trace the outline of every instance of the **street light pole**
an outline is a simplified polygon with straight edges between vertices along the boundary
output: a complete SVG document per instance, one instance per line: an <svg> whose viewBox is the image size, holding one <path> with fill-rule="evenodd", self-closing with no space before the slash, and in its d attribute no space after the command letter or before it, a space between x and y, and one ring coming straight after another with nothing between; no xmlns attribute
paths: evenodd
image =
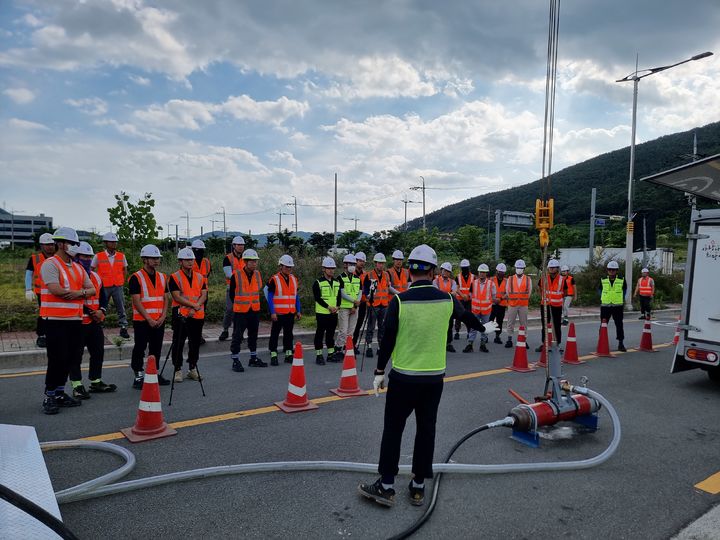
<svg viewBox="0 0 720 540"><path fill-rule="evenodd" d="M409 199L405 198L400 200L402 201L400 202L404 203L404 231L407 232L407 205L410 203L415 204L419 204L419 202L417 201L407 200Z"/></svg>
<svg viewBox="0 0 720 540"><path fill-rule="evenodd" d="M708 51L694 56L674 64L642 70L638 70L636 57L636 71L615 82L633 82L633 100L630 157L630 162L628 186L628 206L626 232L625 280L627 287L625 302L625 307L631 310L633 285L632 281L633 259L633 234L634 228L632 208L634 176L637 114L637 104L638 88L640 79L685 63L712 56L714 54Z"/></svg>
<svg viewBox="0 0 720 540"><path fill-rule="evenodd" d="M426 189L425 184L425 180L423 176L418 177L422 180L422 186L414 186L409 188L412 190L421 190L422 192L423 219L423 231L426 231L426 227L425 194Z"/></svg>

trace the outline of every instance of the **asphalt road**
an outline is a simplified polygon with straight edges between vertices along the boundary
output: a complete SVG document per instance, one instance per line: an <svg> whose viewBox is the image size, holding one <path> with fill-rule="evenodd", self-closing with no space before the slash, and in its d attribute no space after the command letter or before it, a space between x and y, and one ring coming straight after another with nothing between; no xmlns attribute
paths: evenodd
<svg viewBox="0 0 720 540"><path fill-rule="evenodd" d="M669 375L672 347L661 347L656 353L633 352L562 368L572 383L587 375L588 385L610 399L621 417L623 438L616 454L602 466L584 471L491 475L444 475L437 510L416 538L669 538L720 501L718 497L693 486L720 470L720 390L701 370ZM288 415L267 407L285 396L289 366L251 368L240 374L230 371L229 355L204 356L200 365L207 395L203 398L198 384L189 380L176 386L172 406L168 408L169 386L161 389L165 417L168 422L190 421L176 436L133 445L114 435L134 423L139 393L130 387L132 377L129 367L106 369L104 379L120 385L117 394L97 395L79 407L51 417L40 414L43 375L0 378L3 401L0 423L34 425L41 441L98 436L129 448L137 455L138 466L128 479L209 466L271 461L314 460L377 461L385 396L327 400L315 411ZM411 507L406 498L407 477L397 477L398 502L393 509L385 509L358 496L357 483L374 480L376 476L347 473L277 473L239 475L180 483L60 506L65 522L81 538L207 537L278 538L386 538L403 530L422 514L423 508ZM468 376L446 382L439 413L435 462L441 461L454 442L473 428L502 417L517 403L508 392L509 387L529 399L543 391L544 370L523 374L500 370L511 363L512 350L490 343L491 354L448 354L448 376ZM540 449L531 449L510 439L506 427L484 432L464 443L452 460L462 463L552 462L587 458L603 451L613 435L609 415L601 410L599 431L584 434L567 423L544 433ZM67 449L44 455L56 490L71 486L118 467L120 459L96 452ZM338 385L341 364L314 365L311 351L305 351L307 387L310 398L330 397L328 390ZM596 348L597 322L577 324L580 355L586 355ZM400 463L410 463L415 422L408 420ZM653 341L657 345L672 341L672 325L653 324ZM642 323L626 321L626 346L638 346ZM373 361L367 361L359 381L363 388L371 388ZM530 330L531 346L539 343L539 330ZM616 344L611 323L611 348ZM540 355L530 351L531 362Z"/></svg>

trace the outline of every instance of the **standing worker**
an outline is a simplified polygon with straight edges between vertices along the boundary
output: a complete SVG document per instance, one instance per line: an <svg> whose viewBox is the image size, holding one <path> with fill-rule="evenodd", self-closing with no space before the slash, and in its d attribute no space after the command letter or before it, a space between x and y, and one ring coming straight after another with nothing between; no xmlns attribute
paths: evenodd
<svg viewBox="0 0 720 540"><path fill-rule="evenodd" d="M89 276L95 292L84 299L82 323L82 335L83 349L87 347L89 354L89 393L82 383L81 364L82 352L71 366L69 372L69 377L73 391L73 397L79 399L90 399L90 393L103 393L114 392L117 388L115 384L107 384L102 381L102 368L104 360L104 334L102 324L105 318L107 299L104 292L101 279L97 273L91 270L91 264L94 254L92 246L86 242L80 242L77 255L77 262L82 266Z"/></svg>
<svg viewBox="0 0 720 540"><path fill-rule="evenodd" d="M198 272L204 277L206 286L208 288L208 292L204 305L206 311L207 309L207 304L209 296L209 276L211 272L211 264L209 258L205 257L205 253L206 247L204 241L200 239L192 240L191 248L195 256L195 261L193 265L193 271ZM200 343L202 345L206 343L205 338L201 335Z"/></svg>
<svg viewBox="0 0 720 540"><path fill-rule="evenodd" d="M283 344L285 363L292 363L294 339L293 332L295 319L301 319L301 310L298 283L297 277L292 274L294 266L293 258L286 254L279 257L279 271L271 277L266 286L266 294L272 323L268 347L270 352L270 365L279 366L277 348L280 331L283 331Z"/></svg>
<svg viewBox="0 0 720 540"><path fill-rule="evenodd" d="M567 294L567 287L565 279L559 272L560 264L556 259L549 259L547 266L547 276L544 285L539 282L539 286L544 293L541 299L541 344L536 348L536 352L540 352L545 346L546 329L549 321L553 326L553 331L555 340L561 352L563 352L562 344L562 311L565 298Z"/></svg>
<svg viewBox="0 0 720 540"><path fill-rule="evenodd" d="M524 274L526 266L524 260L518 259L515 263L515 275L507 279L506 291L505 296L508 300L507 323L508 336L505 345L506 349L513 347L514 327L516 318L519 318L520 325L524 327L527 333L529 299L532 291L532 283L529 277ZM529 346L526 341L526 347L529 348Z"/></svg>
<svg viewBox="0 0 720 540"><path fill-rule="evenodd" d="M607 265L607 272L608 276L602 279L600 288L601 304L600 316L601 320L609 321L612 316L616 330L616 338L618 342L618 350L624 352L627 350L624 344L624 328L623 324L624 306L624 300L627 288L627 284L623 278L618 277L619 264L615 261L609 261Z"/></svg>
<svg viewBox="0 0 720 540"><path fill-rule="evenodd" d="M454 296L457 289L457 284L452 275L452 264L449 262L444 262L440 267L442 272L433 281L433 285L440 290L448 293ZM453 325L453 321L451 318L448 328L448 334L447 338L446 351L449 352L455 353L456 351L452 343L453 337L452 331Z"/></svg>
<svg viewBox="0 0 720 540"><path fill-rule="evenodd" d="M358 308L357 316L357 320L353 334L353 341L355 348L355 353L359 355L359 345L360 335L366 315L367 307L367 299L362 291L361 298L361 302ZM359 278L360 282L361 292L364 288L364 283L366 275L365 270L365 266L367 258L365 252L358 252L355 254L356 262L355 275Z"/></svg>
<svg viewBox="0 0 720 540"><path fill-rule="evenodd" d="M230 326L234 323L234 299L230 292L230 285L235 272L243 269L245 264L243 257L245 246L245 242L243 237L238 235L233 238L231 245L231 252L226 255L223 260L223 270L226 280L226 302L225 311L223 319L223 329L219 337L219 341L224 341L228 339Z"/></svg>
<svg viewBox="0 0 720 540"><path fill-rule="evenodd" d="M473 282L471 289L471 311L483 325L488 323L492 310L492 306L496 299L497 295L497 290L493 281L487 278L489 267L484 263L479 265L477 278ZM464 354L473 352L473 344L477 336L477 331L471 329L469 333L467 346L463 350ZM487 348L488 336L483 330L480 336L480 344L479 351L486 353L490 352Z"/></svg>
<svg viewBox="0 0 720 540"><path fill-rule="evenodd" d="M327 348L328 361L334 361L335 346L335 340L334 336L338 320L338 312L341 300L339 280L334 279L334 272L337 265L332 257L325 257L322 262L322 269L323 275L314 282L312 289L315 302L316 323L317 323L314 341L316 356L316 364L321 365L326 365L323 356L323 337Z"/></svg>
<svg viewBox="0 0 720 540"><path fill-rule="evenodd" d="M475 277L470 271L470 261L464 258L460 263L460 272L456 278L458 286L456 290L456 297L463 307L465 311L470 312L471 310L471 306L470 289ZM460 338L459 332L461 327L461 322L456 319L455 322L455 332L454 339L459 340ZM469 327L466 326L466 331L469 336Z"/></svg>
<svg viewBox="0 0 720 540"><path fill-rule="evenodd" d="M460 304L453 296L434 287L431 282L437 262L437 257L433 249L425 244L412 249L408 262L411 279L410 290L394 297L388 307L384 333L379 350L373 385L376 393L384 386L385 368L392 357L392 368L390 372L384 414L384 422L378 470L380 478L372 484L361 483L358 488L360 494L385 506L393 506L395 501L394 479L398 472L402 437L408 415L414 412L417 425L412 462L413 478L409 485L410 504L419 505L424 503L425 479L433 476L432 466L434 450L437 413L443 387L443 378L446 367L446 329L452 316L462 320L471 328L484 332L485 328L470 312L465 312Z"/></svg>
<svg viewBox="0 0 720 540"><path fill-rule="evenodd" d="M393 295L405 292L409 286L409 274L408 270L403 268L404 256L400 250L395 250L392 254L393 264L391 268L388 272L390 276L390 293Z"/></svg>
<svg viewBox="0 0 720 540"><path fill-rule="evenodd" d="M231 345L232 370L243 373L244 369L239 359L239 355L246 328L248 333L248 348L250 352L250 359L248 365L252 367L265 367L269 365L257 357L257 339L259 327L260 293L262 286L262 277L257 268L259 257L256 251L252 249L243 251L242 258L244 263L242 268L234 271L229 290L233 303L233 331Z"/></svg>
<svg viewBox="0 0 720 540"><path fill-rule="evenodd" d="M119 335L124 338L129 339L127 328L128 324L124 303L124 287L128 263L123 253L117 250L118 237L115 233L109 232L102 236L105 249L94 256L91 267L100 275L108 302L112 299L118 314L118 323L120 327Z"/></svg>
<svg viewBox="0 0 720 540"><path fill-rule="evenodd" d="M180 269L171 275L168 286L173 302L172 314L173 340L172 360L174 367L174 382L179 383L183 381L182 365L183 361L182 352L187 338L188 344L188 367L187 378L197 381L201 380L197 367L202 330L204 324L205 304L207 297L207 287L205 278L200 273L193 270L195 262L195 255L191 248L182 248L178 253Z"/></svg>
<svg viewBox="0 0 720 540"><path fill-rule="evenodd" d="M40 276L40 269L45 260L51 257L55 254L55 243L51 233L44 233L39 236L40 251L31 255L26 266L25 281L25 296L28 301L32 302L37 301L39 309L41 296L42 282ZM45 348L46 340L44 328L44 319L38 314L36 325L36 345L41 348Z"/></svg>
<svg viewBox="0 0 720 540"><path fill-rule="evenodd" d="M495 270L495 274L491 279L495 286L497 294L490 316L489 321L493 321L498 325L495 334L494 343L499 344L503 343L500 337L503 326L503 321L508 303L506 293L507 280L505 279L506 267L505 263L498 263Z"/></svg>
<svg viewBox="0 0 720 540"><path fill-rule="evenodd" d="M351 254L347 254L343 259L343 267L344 271L339 276L341 300L340 307L338 314L338 331L336 345L336 355L341 360L344 358L342 352L345 351L346 339L353 331L357 323L358 309L361 303L362 294L361 289L361 279L355 274L356 266L356 257ZM353 345L355 348L355 343L353 340Z"/></svg>
<svg viewBox="0 0 720 540"><path fill-rule="evenodd" d="M384 329L384 319L390 296L390 277L387 271L384 270L386 261L384 254L378 252L373 258L376 268L367 274L363 288L364 295L367 299L368 308L367 315L366 343L367 347L366 352L367 357L373 357L372 344L373 335L375 327L377 326L378 338L378 345L382 340Z"/></svg>
<svg viewBox="0 0 720 540"><path fill-rule="evenodd" d="M65 384L71 367L82 358L83 344L82 316L84 300L96 293L89 276L80 264L72 262L78 251L79 240L75 230L68 227L59 227L53 235L56 248L55 255L43 261L40 272L42 281L40 316L43 317L46 334L46 347L48 363L45 380L45 397L43 403L43 413L50 415L57 414L60 407L74 407L83 403L65 393Z"/></svg>
<svg viewBox="0 0 720 540"><path fill-rule="evenodd" d="M569 325L569 308L571 307L572 303L577 301L577 287L573 276L569 272L569 266L563 264L560 269L561 276L564 278L566 283L567 293L563 300L562 325Z"/></svg>
<svg viewBox="0 0 720 540"><path fill-rule="evenodd" d="M649 276L649 268L642 268L641 272L641 276L638 280L634 292L635 297L639 296L641 312L639 319L651 319L651 306L655 291L655 286L654 279Z"/></svg>
<svg viewBox="0 0 720 540"><path fill-rule="evenodd" d="M168 277L163 273L158 271L162 255L157 246L149 244L141 248L140 255L143 267L131 276L128 284L132 302L133 314L134 345L131 358L131 368L134 373L133 389L142 389L144 378L144 360L146 348L149 355L154 356L157 364L161 356L165 330L165 323L170 303L168 292ZM171 382L158 373L158 384L164 387Z"/></svg>

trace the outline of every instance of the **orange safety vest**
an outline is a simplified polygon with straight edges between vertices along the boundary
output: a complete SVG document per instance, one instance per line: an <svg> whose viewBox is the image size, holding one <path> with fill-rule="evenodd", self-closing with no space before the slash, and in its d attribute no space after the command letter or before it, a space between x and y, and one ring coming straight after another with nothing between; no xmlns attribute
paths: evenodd
<svg viewBox="0 0 720 540"><path fill-rule="evenodd" d="M377 287L374 293L372 305L374 307L383 306L387 306L389 302L389 276L387 271L382 271L382 278L378 277L377 270L373 270L366 275L366 279L373 279L373 275L377 283Z"/></svg>
<svg viewBox="0 0 720 540"><path fill-rule="evenodd" d="M563 307L563 297L564 299L563 288L564 278L558 273L553 281L548 273L545 288L545 300L542 301L542 305L548 305L555 307Z"/></svg>
<svg viewBox="0 0 720 540"><path fill-rule="evenodd" d="M102 251L97 254L97 266L96 270L105 286L107 287L118 286L123 286L125 279L125 257L123 253L116 251L113 263L111 264L106 251Z"/></svg>
<svg viewBox="0 0 720 540"><path fill-rule="evenodd" d="M575 285L574 278L572 275L568 274L568 275L564 276L566 284L567 290L567 295L572 297L575 293Z"/></svg>
<svg viewBox="0 0 720 540"><path fill-rule="evenodd" d="M100 297L100 290L102 286L102 282L100 277L95 271L90 271L89 277L96 291L95 295L85 299L84 304L86 306L93 311L97 311L100 307L99 299ZM86 325L93 322L88 314L83 311L82 325Z"/></svg>
<svg viewBox="0 0 720 540"><path fill-rule="evenodd" d="M74 319L81 320L83 312L82 308L84 299L80 298L72 300L67 300L51 294L44 284L41 293L41 297L40 316L44 318L53 317L51 318ZM59 287L73 291L78 291L83 288L85 271L78 263L72 262L69 268L58 256L53 256L45 261L43 264L52 264L56 266L59 271Z"/></svg>
<svg viewBox="0 0 720 540"><path fill-rule="evenodd" d="M495 285L497 293L497 297L499 300L498 305L505 307L508 305L508 301L504 296L506 291L508 278L504 277L501 283L498 280L497 276L492 276L491 280Z"/></svg>
<svg viewBox="0 0 720 540"><path fill-rule="evenodd" d="M473 314L478 314L487 315L491 313L492 307L492 288L493 284L491 280L487 279L483 282L479 279L475 279L471 287L471 310Z"/></svg>
<svg viewBox="0 0 720 540"><path fill-rule="evenodd" d="M506 292L508 297L508 305L512 307L519 306L528 306L530 295L530 280L526 275L522 275L519 280L517 275L508 278L508 284L506 288Z"/></svg>
<svg viewBox="0 0 720 540"><path fill-rule="evenodd" d="M409 270L401 268L399 275L397 271L392 267L388 272L390 276L391 280L391 286L400 293L407 291L409 287Z"/></svg>
<svg viewBox="0 0 720 540"><path fill-rule="evenodd" d="M359 275L356 270L355 276L356 275L360 280L360 287L361 293L364 289L365 279L367 275L367 273L362 271ZM366 295L363 292L361 295L361 301L366 301L367 299Z"/></svg>
<svg viewBox="0 0 720 540"><path fill-rule="evenodd" d="M638 282L639 286L639 296L653 296L654 292L654 282L653 278L649 277L641 277Z"/></svg>
<svg viewBox="0 0 720 540"><path fill-rule="evenodd" d="M260 310L260 288L262 282L260 272L255 270L251 279L248 279L247 272L243 271L236 271L234 275L235 281L235 294L233 302L233 311L237 313L246 313L252 310L256 312Z"/></svg>
<svg viewBox="0 0 720 540"><path fill-rule="evenodd" d="M462 274L461 272L457 277L458 287L456 294L457 300L466 301L470 300L470 289L475 279L475 274L469 273L466 281Z"/></svg>
<svg viewBox="0 0 720 540"><path fill-rule="evenodd" d="M181 295L191 302L198 302L202 292L202 287L206 279L199 272L192 272L192 283L181 269L171 275L179 287ZM179 307L179 314L184 317L188 317L191 308L187 306L181 305L173 299L172 307ZM195 319L204 319L204 305L201 304L200 309L195 311L191 318Z"/></svg>
<svg viewBox="0 0 720 540"><path fill-rule="evenodd" d="M163 314L165 307L165 298L167 283L166 275L160 272L155 273L156 276L154 284L147 272L143 268L134 274L140 285L141 290L140 297L140 302L147 313L154 320L158 320ZM133 305L133 320L138 321L142 321L146 320Z"/></svg>
<svg viewBox="0 0 720 540"><path fill-rule="evenodd" d="M193 271L201 273L206 279L209 275L211 268L210 262L208 258L203 258L199 266L196 259L194 262L193 267Z"/></svg>
<svg viewBox="0 0 720 540"><path fill-rule="evenodd" d="M232 265L232 269L233 273L244 270L245 265L245 261L241 258L237 258L232 252L227 255ZM226 278L226 284L229 285L231 278Z"/></svg>
<svg viewBox="0 0 720 540"><path fill-rule="evenodd" d="M283 276L279 272L271 278L275 283L275 292L273 298L273 307L276 314L282 315L296 312L296 300L298 285L297 278L290 273L288 282L286 282Z"/></svg>
<svg viewBox="0 0 720 540"><path fill-rule="evenodd" d="M434 281L434 285L440 290L444 292L450 293L452 292L453 278L444 278L441 276L437 276Z"/></svg>
<svg viewBox="0 0 720 540"><path fill-rule="evenodd" d="M42 288L42 280L40 274L40 269L43 263L46 259L44 253L40 252L41 253L36 253L31 256L32 265L33 271L33 291L36 295L39 294Z"/></svg>

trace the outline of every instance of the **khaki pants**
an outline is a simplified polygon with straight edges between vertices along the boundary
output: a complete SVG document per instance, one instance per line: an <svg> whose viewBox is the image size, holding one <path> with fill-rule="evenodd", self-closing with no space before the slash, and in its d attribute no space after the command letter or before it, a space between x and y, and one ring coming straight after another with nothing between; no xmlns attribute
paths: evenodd
<svg viewBox="0 0 720 540"><path fill-rule="evenodd" d="M341 350L345 348L347 336L352 336L358 317L358 311L356 308L353 313L351 313L352 309L348 308L340 308L338 311L338 327L336 349ZM357 344L353 343L354 348L358 346Z"/></svg>
<svg viewBox="0 0 720 540"><path fill-rule="evenodd" d="M507 327L508 338L511 339L514 334L515 319L519 316L520 326L524 326L527 337L528 321L528 306L509 306L507 310Z"/></svg>

